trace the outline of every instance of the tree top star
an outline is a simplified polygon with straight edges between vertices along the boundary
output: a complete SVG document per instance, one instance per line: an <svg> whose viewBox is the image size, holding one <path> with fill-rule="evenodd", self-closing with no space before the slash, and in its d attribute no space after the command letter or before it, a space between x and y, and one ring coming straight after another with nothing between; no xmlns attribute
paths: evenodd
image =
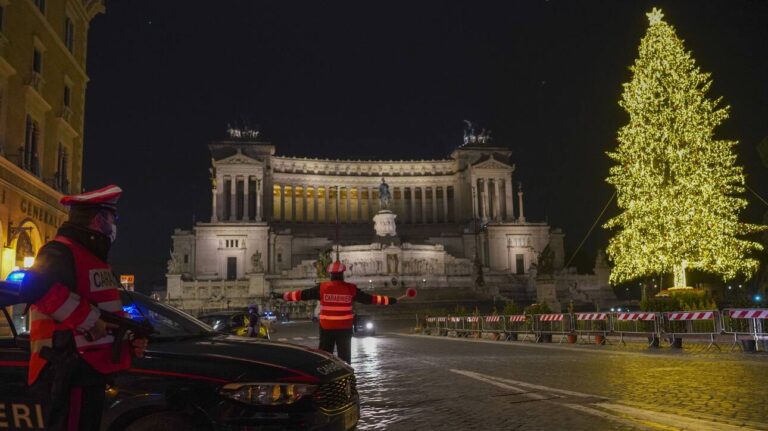
<svg viewBox="0 0 768 431"><path fill-rule="evenodd" d="M646 14L649 20L651 26L658 24L661 22L664 15L661 10L657 8L653 8L651 12Z"/></svg>

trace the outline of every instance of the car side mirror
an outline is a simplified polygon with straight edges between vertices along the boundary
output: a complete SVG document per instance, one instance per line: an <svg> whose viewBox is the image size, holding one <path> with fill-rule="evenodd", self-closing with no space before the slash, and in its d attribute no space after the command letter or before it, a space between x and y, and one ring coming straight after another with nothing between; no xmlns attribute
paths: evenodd
<svg viewBox="0 0 768 431"><path fill-rule="evenodd" d="M30 351L30 337L29 333L24 332L26 333L21 333L17 335L16 339L15 339L17 347L25 351Z"/></svg>

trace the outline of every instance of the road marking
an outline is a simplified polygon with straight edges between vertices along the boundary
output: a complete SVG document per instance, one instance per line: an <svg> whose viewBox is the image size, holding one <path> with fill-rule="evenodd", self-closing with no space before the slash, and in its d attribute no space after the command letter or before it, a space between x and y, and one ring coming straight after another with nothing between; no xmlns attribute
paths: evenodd
<svg viewBox="0 0 768 431"><path fill-rule="evenodd" d="M283 342L287 342L288 340L288 338L278 338L277 341Z"/></svg>
<svg viewBox="0 0 768 431"><path fill-rule="evenodd" d="M646 426L629 419L622 418L609 413L591 408L583 405L567 403L555 403L565 407L595 416L608 420L620 423L624 425L630 426L633 428L638 428L644 430L657 430L658 426Z"/></svg>
<svg viewBox="0 0 768 431"><path fill-rule="evenodd" d="M597 403L595 406L633 417L641 420L658 424L676 429L687 429L699 431L721 431L754 430L754 428L749 428L742 426L737 426L722 422L715 422L667 413L660 412L641 409L621 404L605 403Z"/></svg>
<svg viewBox="0 0 768 431"><path fill-rule="evenodd" d="M705 415L706 419L702 419L634 407L626 405L603 401L586 403L589 405L568 403L563 401L555 400L539 393L529 392L521 388L528 388L555 395L556 399L566 396L607 400L606 397L550 387L459 369L449 369L450 372L457 374L513 392L522 396L556 404L589 414L636 427L643 426L647 429L682 430L711 431L732 431L741 430L754 431L761 429L768 428L768 424L751 422L747 424L755 428L746 427L747 423L735 425L731 420L710 415Z"/></svg>
<svg viewBox="0 0 768 431"><path fill-rule="evenodd" d="M319 337L317 336L309 336L308 339L315 340L319 339Z"/></svg>
<svg viewBox="0 0 768 431"><path fill-rule="evenodd" d="M560 389L513 380L502 378L496 376L486 375L469 371L451 369L449 371L467 376L467 377L488 379L507 384L520 386L547 392L557 393L563 395L586 398L591 398L606 399L606 397L584 393Z"/></svg>
<svg viewBox="0 0 768 431"><path fill-rule="evenodd" d="M541 400L552 398L550 397L546 397L537 393L528 392L520 388L496 381L481 374L468 371L451 369L450 371L457 374L463 375L470 378L490 384L503 389L511 391L529 398Z"/></svg>
<svg viewBox="0 0 768 431"><path fill-rule="evenodd" d="M302 337L293 337L293 340L304 340L304 338Z"/></svg>

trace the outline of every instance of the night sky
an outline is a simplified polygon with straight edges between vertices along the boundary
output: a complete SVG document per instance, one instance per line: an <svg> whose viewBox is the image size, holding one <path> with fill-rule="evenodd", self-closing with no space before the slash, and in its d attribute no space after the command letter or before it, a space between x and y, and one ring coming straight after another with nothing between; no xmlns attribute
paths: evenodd
<svg viewBox="0 0 768 431"><path fill-rule="evenodd" d="M146 291L153 283L162 285L174 227L191 228L194 219L208 221L210 214L208 142L223 137L227 123L245 118L261 126L262 134L276 145L278 155L342 158L402 159L443 158L462 142L463 119L473 120L492 130L497 143L512 148L517 180L524 183L528 220L546 220L565 231L567 249L575 249L614 191L604 182L610 162L604 152L615 147L617 131L628 119L617 103L648 24L645 12L660 6L704 71L711 72L714 82L709 96L722 96L732 115L715 135L739 140L739 162L745 166L749 186L768 196L768 170L761 163L754 146L768 135L768 1L590 1L340 2L124 0L107 2L107 14L96 17L90 29L84 167L84 187L92 188L114 183L124 188L118 237L111 259L118 272L137 274L137 287ZM596 249L607 245L608 232L598 227L574 262L590 268ZM745 220L759 221L767 208L750 194ZM617 213L614 205L606 216Z"/></svg>

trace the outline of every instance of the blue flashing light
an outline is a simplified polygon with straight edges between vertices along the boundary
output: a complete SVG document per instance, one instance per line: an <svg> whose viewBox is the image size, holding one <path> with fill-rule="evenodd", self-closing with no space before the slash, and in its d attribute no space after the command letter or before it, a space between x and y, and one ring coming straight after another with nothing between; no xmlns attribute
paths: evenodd
<svg viewBox="0 0 768 431"><path fill-rule="evenodd" d="M129 315L131 319L138 320L143 320L143 317L138 308L135 304L128 304L130 305L125 305L122 307L123 311Z"/></svg>
<svg viewBox="0 0 768 431"><path fill-rule="evenodd" d="M18 283L20 284L23 280L26 274L26 271L22 270L16 270L18 271L13 271L7 276L6 281L14 283Z"/></svg>
<svg viewBox="0 0 768 431"><path fill-rule="evenodd" d="M758 294L754 296L754 300L757 302L760 302L762 300L762 296Z"/></svg>

